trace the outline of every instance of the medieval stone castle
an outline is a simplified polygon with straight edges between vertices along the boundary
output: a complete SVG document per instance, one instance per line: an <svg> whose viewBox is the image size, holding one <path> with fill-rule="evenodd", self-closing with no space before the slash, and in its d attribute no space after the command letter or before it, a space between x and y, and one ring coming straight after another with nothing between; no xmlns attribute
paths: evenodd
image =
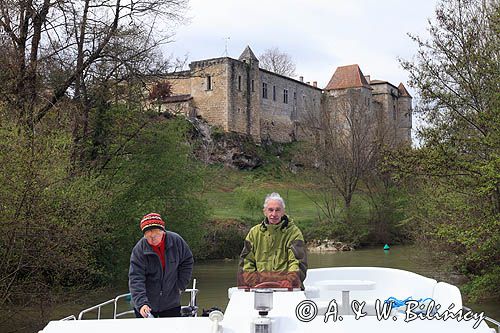
<svg viewBox="0 0 500 333"><path fill-rule="evenodd" d="M304 82L302 77L297 80L259 68L259 61L248 45L239 58L222 57L191 62L189 70L169 75L168 79L172 86L173 95L164 100L164 108L203 118L210 124L217 126L227 132L231 131L250 135L258 142L265 140L284 142L305 139L304 126L309 115L318 115L335 112L339 104L334 102L341 96L357 99L355 104L374 114L383 120L393 144L409 144L411 140L412 114L412 99L402 83L397 86L385 81L371 80L369 76L364 76L358 65L353 65L338 67L326 87L322 89L318 87L316 82Z"/></svg>

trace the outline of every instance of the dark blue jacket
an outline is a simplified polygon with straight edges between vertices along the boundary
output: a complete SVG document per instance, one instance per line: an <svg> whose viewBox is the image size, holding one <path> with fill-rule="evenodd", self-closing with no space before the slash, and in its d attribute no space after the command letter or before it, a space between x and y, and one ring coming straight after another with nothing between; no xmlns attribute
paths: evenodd
<svg viewBox="0 0 500 333"><path fill-rule="evenodd" d="M153 250L145 238L141 238L132 250L130 261L129 276L129 288L135 308L139 311L142 306L146 304L150 306L153 312L158 312L173 308L180 305L180 292L185 289L191 277L194 260L190 248L181 236L173 232L167 231L165 238L165 269L163 271L159 256Z"/></svg>

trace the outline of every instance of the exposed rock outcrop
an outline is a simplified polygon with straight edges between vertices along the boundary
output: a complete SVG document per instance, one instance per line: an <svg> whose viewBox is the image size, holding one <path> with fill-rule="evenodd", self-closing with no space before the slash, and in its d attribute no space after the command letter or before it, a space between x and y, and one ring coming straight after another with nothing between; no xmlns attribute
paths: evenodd
<svg viewBox="0 0 500 333"><path fill-rule="evenodd" d="M351 245L340 242L333 240L327 239L322 240L313 240L308 242L307 245L308 252L314 252L312 253L323 252L327 252L348 251L355 250Z"/></svg>
<svg viewBox="0 0 500 333"><path fill-rule="evenodd" d="M241 134L232 132L226 133L213 128L204 120L196 118L190 118L189 120L193 125L192 137L199 142L195 149L195 154L203 163L212 164L220 163L232 168L243 170L252 170L262 165L262 161L257 152L255 143L251 137Z"/></svg>

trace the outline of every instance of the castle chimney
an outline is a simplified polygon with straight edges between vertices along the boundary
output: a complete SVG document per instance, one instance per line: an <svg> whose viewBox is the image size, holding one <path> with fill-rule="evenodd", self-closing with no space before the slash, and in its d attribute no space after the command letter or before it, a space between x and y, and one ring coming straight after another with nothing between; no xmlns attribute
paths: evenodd
<svg viewBox="0 0 500 333"><path fill-rule="evenodd" d="M313 86L316 87L317 87L317 81L313 81Z"/></svg>
<svg viewBox="0 0 500 333"><path fill-rule="evenodd" d="M300 82L304 82L303 79L305 78L303 76L299 76L299 80Z"/></svg>

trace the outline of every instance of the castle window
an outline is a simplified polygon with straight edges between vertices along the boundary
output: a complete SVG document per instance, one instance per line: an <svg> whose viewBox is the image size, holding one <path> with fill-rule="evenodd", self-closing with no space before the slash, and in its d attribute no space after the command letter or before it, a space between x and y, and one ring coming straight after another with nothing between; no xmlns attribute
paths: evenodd
<svg viewBox="0 0 500 333"><path fill-rule="evenodd" d="M268 92L267 83L264 83L263 81L262 86L262 95L263 99L267 99L268 97Z"/></svg>
<svg viewBox="0 0 500 333"><path fill-rule="evenodd" d="M255 92L254 85L254 80L251 80L251 91L254 92Z"/></svg>
<svg viewBox="0 0 500 333"><path fill-rule="evenodd" d="M273 86L273 101L276 101L276 88L277 87Z"/></svg>
<svg viewBox="0 0 500 333"><path fill-rule="evenodd" d="M393 120L396 120L396 107L397 106L393 105Z"/></svg>
<svg viewBox="0 0 500 333"><path fill-rule="evenodd" d="M206 90L212 90L213 88L212 76L208 75L206 77Z"/></svg>
<svg viewBox="0 0 500 333"><path fill-rule="evenodd" d="M285 89L283 91L283 103L288 104L288 91L289 90Z"/></svg>
<svg viewBox="0 0 500 333"><path fill-rule="evenodd" d="M241 91L241 82L242 84L241 76L238 76L238 90Z"/></svg>

